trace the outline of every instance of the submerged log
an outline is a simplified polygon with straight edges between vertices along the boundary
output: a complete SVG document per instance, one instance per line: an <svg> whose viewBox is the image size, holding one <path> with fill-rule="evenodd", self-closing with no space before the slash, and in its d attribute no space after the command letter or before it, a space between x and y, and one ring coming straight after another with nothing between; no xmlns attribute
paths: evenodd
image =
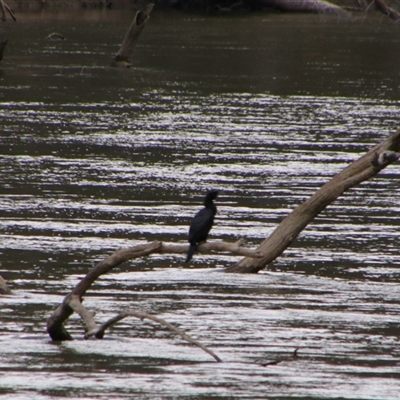
<svg viewBox="0 0 400 400"><path fill-rule="evenodd" d="M320 188L314 195L291 212L280 224L268 238L264 240L258 249L263 254L262 258L245 258L235 265L226 269L225 272L248 273L256 273L263 269L283 253L286 248L293 242L304 228L321 212L347 190L375 176L384 168L395 161L399 158L400 144L400 129L390 136L359 159L351 164L327 183Z"/></svg>
<svg viewBox="0 0 400 400"><path fill-rule="evenodd" d="M52 339L58 341L71 340L73 339L64 326L67 319L75 312L79 315L84 323L86 330L85 338L94 337L98 339L103 338L106 329L122 319L129 317L134 317L142 319L149 319L166 327L175 333L179 335L185 340L199 347L213 357L216 361L221 362L220 358L208 348L174 326L160 318L142 311L130 310L121 313L100 325L97 324L94 318L96 313L83 307L83 296L92 285L99 277L125 261L135 258L147 256L156 252L187 252L188 246L186 244L182 249L180 245L164 245L160 242L154 242L117 251L107 258L96 265L75 287L64 299L60 305L53 313L47 321L47 331ZM222 246L218 241L217 247ZM204 247L204 245L200 245L199 248Z"/></svg>
<svg viewBox="0 0 400 400"><path fill-rule="evenodd" d="M144 28L152 10L155 4L149 4L137 12L124 38L121 46L117 54L114 58L111 64L112 67L119 67L128 68L132 66L131 58L133 54L134 49L139 38Z"/></svg>

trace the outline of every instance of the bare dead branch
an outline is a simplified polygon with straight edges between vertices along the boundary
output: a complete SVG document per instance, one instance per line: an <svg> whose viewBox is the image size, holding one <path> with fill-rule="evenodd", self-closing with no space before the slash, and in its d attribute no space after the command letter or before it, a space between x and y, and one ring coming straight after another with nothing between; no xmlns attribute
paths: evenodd
<svg viewBox="0 0 400 400"><path fill-rule="evenodd" d="M386 4L383 0L374 0L377 9L386 15L390 18L396 21L399 21L400 19L400 13L388 6Z"/></svg>
<svg viewBox="0 0 400 400"><path fill-rule="evenodd" d="M13 10L3 1L5 0L0 0L0 7L1 15L1 19L4 23L7 20L6 15L6 11L10 14L11 18L16 22L17 21Z"/></svg>
<svg viewBox="0 0 400 400"><path fill-rule="evenodd" d="M84 323L86 328L86 332L85 337L86 339L93 336L99 339L104 338L105 330L119 321L128 317L135 317L142 320L146 318L163 325L173 332L181 336L185 340L199 347L214 358L218 363L223 361L213 352L204 345L189 336L182 331L161 318L155 316L142 311L128 311L121 313L114 317L108 320L100 326L95 322L95 312L87 309L82 305L80 298L76 295L70 295L68 302L68 306L80 316Z"/></svg>
<svg viewBox="0 0 400 400"><path fill-rule="evenodd" d="M137 12L124 38L120 48L117 54L114 58L111 64L112 67L120 67L129 68L132 64L131 58L135 47L140 36L144 28L152 10L155 4L149 4Z"/></svg>
<svg viewBox="0 0 400 400"><path fill-rule="evenodd" d="M72 297L71 295L69 302L69 306L80 316L84 323L86 327L86 330L89 331L97 330L98 327L94 319L95 313L95 312L89 310L84 307L81 302L79 297L75 295L73 295Z"/></svg>
<svg viewBox="0 0 400 400"><path fill-rule="evenodd" d="M17 20L15 16L14 10L10 8L7 4L4 4L6 9L10 15L13 20L14 20L15 23Z"/></svg>
<svg viewBox="0 0 400 400"><path fill-rule="evenodd" d="M199 347L204 351L210 355L218 362L222 362L222 360L213 352L201 343L191 337L179 329L172 325L166 321L160 318L150 314L142 311L126 311L110 319L104 323L100 326L90 330L87 332L86 337L94 336L97 338L102 338L104 335L106 329L113 325L117 322L125 318L130 317L134 317L138 318L142 320L146 318L162 325L168 328L168 329L182 337L185 340Z"/></svg>
<svg viewBox="0 0 400 400"><path fill-rule="evenodd" d="M241 239L234 243L230 243L222 241L205 242L199 245L197 251L199 253L222 252L227 252L234 255L242 255L248 257L260 258L263 256L260 252L252 250L247 248L241 247L244 242L244 239ZM163 243L159 253L166 254L186 254L188 250L188 245L184 244L175 244Z"/></svg>
<svg viewBox="0 0 400 400"><path fill-rule="evenodd" d="M130 248L118 250L114 253L96 265L75 287L64 299L62 303L53 313L49 318L47 322L47 330L50 336L54 340L72 340L72 337L64 327L64 323L75 311L84 319L83 313L85 312L77 302L81 303L83 297L86 292L99 277L126 261L136 258L147 256L153 253L172 254L186 254L188 250L188 244L166 244L156 241L155 242L138 245ZM221 241L203 243L198 247L199 252L222 251L230 252L234 254L243 255L247 257L261 257L260 253L240 247L242 240L235 243L229 243Z"/></svg>
<svg viewBox="0 0 400 400"><path fill-rule="evenodd" d="M384 168L399 158L398 153L400 149L400 129L385 140L373 148L366 154L346 168L318 190L313 196L299 206L289 214L266 240L264 240L258 249L264 256L258 259L252 258L245 258L235 265L226 269L226 272L249 273L256 273L263 269L270 263L283 253L286 248L293 242L304 228L321 212L347 190L376 175Z"/></svg>

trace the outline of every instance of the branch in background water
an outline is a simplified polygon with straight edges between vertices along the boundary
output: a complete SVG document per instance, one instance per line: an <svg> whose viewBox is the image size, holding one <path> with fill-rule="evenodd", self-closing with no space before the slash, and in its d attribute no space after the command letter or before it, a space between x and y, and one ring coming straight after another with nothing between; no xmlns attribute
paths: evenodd
<svg viewBox="0 0 400 400"><path fill-rule="evenodd" d="M326 15L328 14L342 17L349 18L350 14L342 8L328 1L322 0L257 0L257 3L262 4L269 7L274 7L282 11L287 12L314 13Z"/></svg>
<svg viewBox="0 0 400 400"><path fill-rule="evenodd" d="M396 21L400 21L400 13L395 10L392 8L388 7L384 1L382 0L374 0L375 6L376 4L377 9L386 15L390 18Z"/></svg>
<svg viewBox="0 0 400 400"><path fill-rule="evenodd" d="M149 4L137 12L124 38L121 46L117 54L114 58L111 64L112 67L119 67L128 68L132 66L131 58L133 54L134 49L139 38L144 28L152 10L155 4Z"/></svg>

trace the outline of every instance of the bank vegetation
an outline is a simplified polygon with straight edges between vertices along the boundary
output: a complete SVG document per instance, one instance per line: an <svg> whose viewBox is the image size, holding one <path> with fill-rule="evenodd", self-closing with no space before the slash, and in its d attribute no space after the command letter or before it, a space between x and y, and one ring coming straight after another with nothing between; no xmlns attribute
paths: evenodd
<svg viewBox="0 0 400 400"><path fill-rule="evenodd" d="M334 0L330 1L326 0L156 0L152 1L158 9L172 8L177 10L196 11L201 11L211 13L220 13L225 14L247 12L306 12L310 13L344 15L348 13L373 13L379 11L396 20L400 19L400 5L398 0ZM47 10L59 10L98 9L102 8L109 9L134 8L139 9L147 5L151 1L145 0L5 0L7 5L16 12L23 12Z"/></svg>

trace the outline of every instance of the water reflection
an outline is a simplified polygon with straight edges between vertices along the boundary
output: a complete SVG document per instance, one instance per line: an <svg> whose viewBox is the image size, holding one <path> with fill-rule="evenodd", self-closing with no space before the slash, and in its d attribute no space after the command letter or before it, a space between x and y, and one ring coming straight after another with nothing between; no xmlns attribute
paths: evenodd
<svg viewBox="0 0 400 400"><path fill-rule="evenodd" d="M192 18L155 15L138 47L137 63L132 71L111 71L106 67L124 30L120 14L100 13L100 21L67 20L42 17L40 21L26 17L23 34L16 25L8 27L15 37L15 45L0 66L1 155L0 160L0 228L1 274L10 281L16 295L1 299L2 344L0 396L8 399L69 397L74 398L154 398L187 397L264 398L267 391L269 397L396 398L399 389L398 372L399 256L397 242L399 200L396 182L399 172L396 165L382 172L377 178L349 191L317 218L286 253L271 266L271 271L254 276L228 275L213 271L237 261L229 255L197 255L190 269L183 269L184 256L157 256L128 263L100 280L85 301L101 322L126 308L144 309L172 322L212 348L226 363L217 365L198 349L189 346L162 329L137 321L124 321L114 327L103 342L79 340L60 344L51 343L45 333L46 318L92 265L116 249L152 240L185 242L190 218L201 205L206 188L220 188L219 213L210 237L234 240L244 236L253 247L268 235L285 215L335 174L398 127L397 77L394 25L347 24L306 17ZM299 346L299 360L268 367L259 365L290 354ZM43 41L46 32L62 31L68 40L56 44ZM76 338L82 338L81 324L73 317L69 329ZM391 57L376 65L391 47Z"/></svg>

